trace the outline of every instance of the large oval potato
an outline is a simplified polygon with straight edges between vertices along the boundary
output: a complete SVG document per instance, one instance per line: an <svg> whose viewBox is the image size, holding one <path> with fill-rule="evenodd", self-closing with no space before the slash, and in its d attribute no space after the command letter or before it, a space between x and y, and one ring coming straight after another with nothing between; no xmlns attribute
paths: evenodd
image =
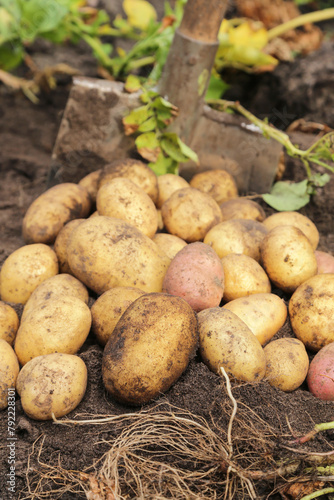
<svg viewBox="0 0 334 500"><path fill-rule="evenodd" d="M26 245L17 249L7 257L0 271L0 287L1 299L6 302L25 304L34 290L46 279L57 274L59 270L58 262L56 254L49 246L41 243Z"/></svg>
<svg viewBox="0 0 334 500"><path fill-rule="evenodd" d="M178 252L188 245L186 242L180 238L174 235L167 233L156 233L152 239L166 254L171 260L173 259Z"/></svg>
<svg viewBox="0 0 334 500"><path fill-rule="evenodd" d="M252 200L244 198L237 197L237 198L230 199L220 204L220 208L222 213L223 221L233 219L245 219L256 220L260 222L263 222L266 216L264 211L262 207L256 202Z"/></svg>
<svg viewBox="0 0 334 500"><path fill-rule="evenodd" d="M183 188L190 187L189 183L181 176L174 174L169 173L158 176L158 181L159 195L157 203L157 208L161 208L164 202L176 191Z"/></svg>
<svg viewBox="0 0 334 500"><path fill-rule="evenodd" d="M77 356L69 354L59 353L53 353L36 357L27 363L21 370L17 379L17 390L21 398L21 401L24 412L31 418L37 420L49 420L66 415L78 406L82 399L85 393L87 385L87 369L83 360Z"/></svg>
<svg viewBox="0 0 334 500"><path fill-rule="evenodd" d="M310 278L300 285L293 294L289 302L289 312L292 328L297 338L301 340L307 348L313 351L318 351L326 345L334 342L334 326L333 315L334 293L334 274L318 274Z"/></svg>
<svg viewBox="0 0 334 500"><path fill-rule="evenodd" d="M282 225L290 225L296 227L302 231L309 240L312 246L313 250L316 250L319 242L319 232L317 228L313 222L307 217L298 212L294 211L285 211L276 213L275 213L266 218L263 223L269 231L275 227Z"/></svg>
<svg viewBox="0 0 334 500"><path fill-rule="evenodd" d="M141 289L146 292L161 292L163 279L170 263L170 259L166 255L153 241L128 222L105 216L99 216L86 220L73 231L68 244L68 258L70 267L74 275L87 286L97 293L101 294L111 288L118 286L131 286Z"/></svg>
<svg viewBox="0 0 334 500"><path fill-rule="evenodd" d="M19 373L19 363L16 355L13 349L10 344L3 339L0 339L0 410L7 408L8 404L9 389L15 389L17 377Z"/></svg>
<svg viewBox="0 0 334 500"><path fill-rule="evenodd" d="M53 247L58 259L59 267L59 273L73 274L68 263L67 248L67 244L70 236L72 232L79 224L85 220L81 218L79 219L75 219L65 224L59 232L54 243Z"/></svg>
<svg viewBox="0 0 334 500"><path fill-rule="evenodd" d="M220 204L227 200L238 197L238 190L236 182L230 173L221 169L211 169L195 174L190 181L190 186L210 195L218 204Z"/></svg>
<svg viewBox="0 0 334 500"><path fill-rule="evenodd" d="M153 293L144 295L133 302L122 315L109 339L104 351L102 365L103 382L108 392L118 401L132 405L141 405L155 398L169 389L187 368L190 359L195 353L198 341L198 332L196 315L190 306L183 299L169 295Z"/></svg>
<svg viewBox="0 0 334 500"><path fill-rule="evenodd" d="M307 382L310 392L316 397L323 400L334 401L334 342L331 342L319 350L311 361L307 377Z"/></svg>
<svg viewBox="0 0 334 500"><path fill-rule="evenodd" d="M93 206L96 202L96 197L98 189L100 177L102 169L98 169L89 173L78 182L78 185L85 188L88 192L90 196Z"/></svg>
<svg viewBox="0 0 334 500"><path fill-rule="evenodd" d="M13 344L19 325L20 321L18 316L14 308L2 301L0 301L0 339L3 339L11 345Z"/></svg>
<svg viewBox="0 0 334 500"><path fill-rule="evenodd" d="M54 242L58 233L63 226L72 219L83 218L89 215L91 207L91 200L88 191L83 187L73 183L63 183L52 187L43 193L31 203L24 217L22 226L23 236L26 243L41 243L50 244Z"/></svg>
<svg viewBox="0 0 334 500"><path fill-rule="evenodd" d="M199 334L200 344L200 353L205 364L215 373L220 374L220 368L223 367L227 374L240 381L255 382L262 380L265 374L265 356L261 344L245 323L236 315L232 312L223 308L216 307L203 310L198 313Z"/></svg>

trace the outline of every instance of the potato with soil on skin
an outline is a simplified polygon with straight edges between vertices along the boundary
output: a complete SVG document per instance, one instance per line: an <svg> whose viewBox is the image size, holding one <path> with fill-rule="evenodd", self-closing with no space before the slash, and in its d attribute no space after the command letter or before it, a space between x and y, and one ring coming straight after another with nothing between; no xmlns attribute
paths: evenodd
<svg viewBox="0 0 334 500"><path fill-rule="evenodd" d="M127 159L116 160L104 166L101 172L98 185L99 188L111 180L117 177L128 178L148 194L156 206L158 200L159 192L157 176L150 167L142 161L133 159L125 158Z"/></svg>
<svg viewBox="0 0 334 500"><path fill-rule="evenodd" d="M8 304L0 300L0 339L3 339L11 345L13 344L19 325L20 321L15 309Z"/></svg>
<svg viewBox="0 0 334 500"><path fill-rule="evenodd" d="M246 219L255 220L259 222L263 222L266 217L265 213L263 209L259 204L252 200L244 198L237 197L226 201L220 204L220 208L222 213L223 221L233 219Z"/></svg>
<svg viewBox="0 0 334 500"><path fill-rule="evenodd" d="M46 279L57 274L59 270L58 262L56 253L47 245L40 243L26 245L17 249L11 254L7 258L4 262L0 271L0 286L1 300L8 302L25 304L34 290Z"/></svg>
<svg viewBox="0 0 334 500"><path fill-rule="evenodd" d="M63 295L65 296L56 296L37 303L26 315L18 330L15 341L14 348L16 354L21 365L25 365L29 361L34 358L41 355L59 352L70 354L76 354L85 341L89 333L91 325L91 313L89 307L80 299L76 297Z"/></svg>
<svg viewBox="0 0 334 500"><path fill-rule="evenodd" d="M59 232L64 225L71 220L80 218L84 218L89 215L91 208L91 201L89 193L85 188L73 183L63 183L52 187L35 199L29 207L23 219L22 227L23 237L26 243L38 243L53 244Z"/></svg>
<svg viewBox="0 0 334 500"><path fill-rule="evenodd" d="M198 313L199 332L200 344L200 353L205 364L215 373L220 374L220 368L223 367L227 374L240 381L253 382L258 382L263 379L265 372L265 356L261 344L245 323L235 313L223 308L216 307L203 310Z"/></svg>
<svg viewBox="0 0 334 500"><path fill-rule="evenodd" d="M67 244L70 236L72 232L79 224L86 219L75 219L65 224L58 234L54 243L54 250L57 256L59 264L59 273L73 274L68 263L67 250Z"/></svg>
<svg viewBox="0 0 334 500"><path fill-rule="evenodd" d="M260 342L262 346L269 342L273 336L277 333L284 324L287 317L287 307L282 299L276 295L271 293L259 293L244 297L238 298L231 301L222 307L231 311L243 320Z"/></svg>
<svg viewBox="0 0 334 500"><path fill-rule="evenodd" d="M282 225L290 225L296 227L302 231L309 240L312 246L313 250L316 250L319 242L319 232L317 228L313 222L307 217L298 212L292 211L281 212L275 213L265 219L263 223L269 231L275 227Z"/></svg>
<svg viewBox="0 0 334 500"><path fill-rule="evenodd" d="M104 350L102 365L103 382L108 392L118 401L131 405L142 405L157 397L168 390L178 379L186 369L190 360L195 354L198 342L198 332L196 315L192 309L183 299L165 294L154 293L144 295L133 302L123 314L117 324Z"/></svg>
<svg viewBox="0 0 334 500"><path fill-rule="evenodd" d="M111 288L118 286L130 286L138 288L146 292L161 292L163 279L170 263L170 259L166 255L153 241L128 222L119 219L101 216L88 219L78 226L72 233L68 245L68 254L69 264L74 275L88 287L97 293L101 294Z"/></svg>
<svg viewBox="0 0 334 500"><path fill-rule="evenodd" d="M37 420L50 420L54 417L58 418L66 415L77 407L81 401L85 393L87 385L87 369L83 360L77 356L69 354L59 353L53 353L36 357L27 363L21 370L17 378L17 391L21 398L21 402L24 412L31 418Z"/></svg>
<svg viewBox="0 0 334 500"><path fill-rule="evenodd" d="M99 215L112 217L124 220L135 226L144 234L152 239L158 228L158 217L156 208L152 200L146 192L129 179L125 178L115 178L104 184L98 190L96 201L97 210Z"/></svg>
<svg viewBox="0 0 334 500"><path fill-rule="evenodd" d="M189 243L202 240L210 229L221 221L222 217L219 206L211 196L196 189L191 187L180 189L174 192L165 202L162 206L161 210L164 226L169 233L179 237Z"/></svg>
<svg viewBox="0 0 334 500"><path fill-rule="evenodd" d="M238 298L260 293L271 293L271 285L268 277L264 270L256 260L244 254L229 254L224 257L221 260L224 272L225 281L223 301L228 302Z"/></svg>
<svg viewBox="0 0 334 500"><path fill-rule="evenodd" d="M227 171L219 169L212 170L207 170L194 175L190 181L190 186L210 195L219 205L223 202L238 196L238 190L237 185L232 175Z"/></svg>
<svg viewBox="0 0 334 500"><path fill-rule="evenodd" d="M173 259L178 252L188 245L186 242L177 236L166 233L156 233L152 239L166 254L171 260Z"/></svg>
<svg viewBox="0 0 334 500"><path fill-rule="evenodd" d="M102 169L98 169L89 173L78 182L78 185L85 188L88 192L90 196L92 204L94 205L96 201L96 197L98 189L99 182Z"/></svg>
<svg viewBox="0 0 334 500"><path fill-rule="evenodd" d="M208 231L203 241L208 244L213 248L220 258L232 253L247 255L259 262L260 260L260 245L268 231L261 222L243 219L231 219L218 224Z"/></svg>
<svg viewBox="0 0 334 500"><path fill-rule="evenodd" d="M291 392L298 388L304 381L307 375L309 364L309 358L303 343L297 339L293 338L282 338L270 342L264 347L264 351L266 359L266 372L265 377L271 386L275 387L285 392Z"/></svg>
<svg viewBox="0 0 334 500"><path fill-rule="evenodd" d="M20 369L18 360L16 355L13 349L9 343L5 339L0 339L0 411L8 407L8 401L9 389L15 389L17 377Z"/></svg>
<svg viewBox="0 0 334 500"><path fill-rule="evenodd" d="M317 262L318 270L318 274L329 273L334 273L334 256L327 252L319 251L321 250L317 250L315 251L315 255Z"/></svg>
<svg viewBox="0 0 334 500"><path fill-rule="evenodd" d="M310 364L307 376L307 384L310 391L314 396L320 399L330 401L334 401L334 342L331 342L318 351L310 363Z"/></svg>
<svg viewBox="0 0 334 500"><path fill-rule="evenodd" d="M129 287L115 287L105 292L96 300L91 308L92 320L92 330L101 346L105 346L113 331L118 321L127 308L139 297L145 294L145 292L137 288Z"/></svg>
<svg viewBox="0 0 334 500"><path fill-rule="evenodd" d="M175 174L168 173L158 176L158 181L159 195L157 203L157 208L161 208L163 204L173 193L179 189L190 187L189 183L183 178Z"/></svg>
<svg viewBox="0 0 334 500"><path fill-rule="evenodd" d="M224 292L224 275L222 263L216 253L207 245L201 242L196 242L189 244L178 253L171 262L163 281L163 292L176 296L182 297L196 312L211 307L219 306Z"/></svg>
<svg viewBox="0 0 334 500"><path fill-rule="evenodd" d="M334 293L334 274L318 274L310 278L300 285L293 294L289 302L289 311L291 326L297 338L303 342L307 348L313 351L318 351L326 345L334 342L334 326L333 315Z"/></svg>

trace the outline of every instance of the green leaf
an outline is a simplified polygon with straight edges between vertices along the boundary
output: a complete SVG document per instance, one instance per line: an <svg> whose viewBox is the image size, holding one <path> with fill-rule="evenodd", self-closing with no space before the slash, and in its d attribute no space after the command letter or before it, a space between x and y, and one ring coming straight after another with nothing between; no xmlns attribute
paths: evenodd
<svg viewBox="0 0 334 500"><path fill-rule="evenodd" d="M198 157L196 153L180 139L178 135L174 133L164 133L161 137L160 143L162 148L166 153L166 154L174 159L179 162L184 162L189 160L193 160L194 162L198 163Z"/></svg>
<svg viewBox="0 0 334 500"><path fill-rule="evenodd" d="M322 187L327 184L330 180L330 175L326 173L324 174L316 173L312 176L312 180L316 187Z"/></svg>
<svg viewBox="0 0 334 500"><path fill-rule="evenodd" d="M219 99L222 97L226 90L228 90L230 86L226 83L218 76L211 74L211 75L207 91L205 97L205 99Z"/></svg>
<svg viewBox="0 0 334 500"><path fill-rule="evenodd" d="M68 7L55 0L48 0L46 3L45 0L20 0L21 14L20 37L24 40L30 42L34 40L36 36L45 32L49 32L57 28L57 27L61 21L68 12Z"/></svg>
<svg viewBox="0 0 334 500"><path fill-rule="evenodd" d="M153 116L151 117L140 125L138 129L138 132L148 132L156 130L157 126L157 120L155 116Z"/></svg>
<svg viewBox="0 0 334 500"><path fill-rule="evenodd" d="M125 130L126 135L129 135L133 133L138 130L139 126L155 114L147 105L133 109L128 115L123 118L123 123Z"/></svg>
<svg viewBox="0 0 334 500"><path fill-rule="evenodd" d="M178 173L178 162L169 157L164 156L163 153L160 153L157 159L157 161L149 163L148 165L158 176L170 173L177 175Z"/></svg>
<svg viewBox="0 0 334 500"><path fill-rule="evenodd" d="M127 76L124 86L125 90L130 93L137 92L141 87L141 82L139 77L131 74Z"/></svg>
<svg viewBox="0 0 334 500"><path fill-rule="evenodd" d="M10 71L19 65L23 59L24 55L24 50L22 46L18 43L11 42L13 43L8 43L0 46L0 68L6 71Z"/></svg>
<svg viewBox="0 0 334 500"><path fill-rule="evenodd" d="M298 183L291 183L283 181L280 181L274 184L270 194L263 194L262 197L267 204L279 211L294 211L298 210L310 202L310 196L308 193L308 180L306 179Z"/></svg>
<svg viewBox="0 0 334 500"><path fill-rule="evenodd" d="M155 132L148 132L140 135L136 138L135 143L138 151L141 156L146 159L152 162L155 162L161 152L160 146Z"/></svg>

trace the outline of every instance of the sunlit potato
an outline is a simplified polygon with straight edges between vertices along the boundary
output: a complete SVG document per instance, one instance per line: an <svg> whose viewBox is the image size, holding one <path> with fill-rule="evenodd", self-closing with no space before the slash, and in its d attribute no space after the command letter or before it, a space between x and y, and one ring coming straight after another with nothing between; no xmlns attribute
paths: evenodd
<svg viewBox="0 0 334 500"><path fill-rule="evenodd" d="M0 339L3 339L11 345L13 344L19 325L20 321L18 315L13 307L6 303L0 300Z"/></svg>
<svg viewBox="0 0 334 500"><path fill-rule="evenodd" d="M157 208L161 208L164 202L176 191L183 188L190 187L189 183L182 177L178 175L168 173L158 176L158 181L159 195L157 203Z"/></svg>
<svg viewBox="0 0 334 500"><path fill-rule="evenodd" d="M179 251L186 246L187 246L187 242L177 236L166 233L156 233L152 239L166 254L171 260L172 260Z"/></svg>
<svg viewBox="0 0 334 500"><path fill-rule="evenodd" d="M72 232L79 224L85 220L81 218L79 219L75 219L65 224L58 234L54 243L53 247L58 259L59 267L59 272L62 273L73 274L68 263L67 249L67 245L70 236Z"/></svg>
<svg viewBox="0 0 334 500"><path fill-rule="evenodd" d="M8 397L10 389L15 389L17 377L20 369L18 360L16 355L13 349L9 343L5 339L0 339L0 410L4 410L8 405Z"/></svg>
<svg viewBox="0 0 334 500"><path fill-rule="evenodd" d="M302 231L307 237L311 243L313 249L316 250L319 242L319 232L315 224L306 216L298 212L294 211L286 211L273 214L265 219L262 223L270 230L281 225L291 225L296 227Z"/></svg>
<svg viewBox="0 0 334 500"><path fill-rule="evenodd" d="M220 204L220 206L223 218L223 221L233 219L248 219L263 222L266 217L265 213L263 209L259 204L252 200L244 198L237 197L237 198L230 199Z"/></svg>
<svg viewBox="0 0 334 500"><path fill-rule="evenodd" d="M101 173L101 169L99 169L89 173L78 182L78 185L84 187L88 192L90 196L93 205L95 204L96 200L97 190L98 192L99 181Z"/></svg>
<svg viewBox="0 0 334 500"><path fill-rule="evenodd" d="M219 169L214 169L212 170L207 170L194 175L190 181L190 186L208 194L219 204L220 204L227 200L238 197L238 190L236 182L232 175L227 171Z"/></svg>

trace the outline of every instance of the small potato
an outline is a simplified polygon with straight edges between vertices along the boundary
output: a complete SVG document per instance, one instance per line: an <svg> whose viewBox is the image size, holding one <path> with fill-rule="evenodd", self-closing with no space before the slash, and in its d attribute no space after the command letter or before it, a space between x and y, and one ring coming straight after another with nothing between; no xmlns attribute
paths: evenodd
<svg viewBox="0 0 334 500"><path fill-rule="evenodd" d="M271 293L271 285L268 277L264 270L256 260L244 254L229 254L221 259L225 278L225 283L223 301L228 302L238 298L260 293Z"/></svg>
<svg viewBox="0 0 334 500"><path fill-rule="evenodd" d="M319 350L311 361L307 377L307 382L310 392L316 397L323 400L334 401L334 341Z"/></svg>
<svg viewBox="0 0 334 500"><path fill-rule="evenodd" d="M98 189L99 181L102 169L98 169L89 173L78 182L78 185L85 188L88 192L90 196L92 204L93 205L94 205L96 201L96 197Z"/></svg>
<svg viewBox="0 0 334 500"><path fill-rule="evenodd" d="M233 219L248 219L263 222L266 216L262 206L252 200L237 197L237 198L230 199L220 204L220 206L223 218L223 221Z"/></svg>
<svg viewBox="0 0 334 500"><path fill-rule="evenodd" d="M167 233L157 233L152 239L166 254L166 255L172 260L179 251L187 245L185 241L178 237Z"/></svg>
<svg viewBox="0 0 334 500"><path fill-rule="evenodd" d="M318 274L329 273L334 273L334 256L326 252L325 252L317 250L315 252L316 261L317 259Z"/></svg>
<svg viewBox="0 0 334 500"><path fill-rule="evenodd" d="M334 293L334 274L317 274L307 280L296 289L289 302L289 312L292 328L297 338L301 340L307 348L313 351L318 351L327 344L334 342L334 328L333 315Z"/></svg>
<svg viewBox="0 0 334 500"><path fill-rule="evenodd" d="M231 174L224 170L215 169L213 170L207 170L194 175L190 181L190 186L210 195L219 204L220 204L227 200L238 197L238 190L236 182Z"/></svg>
<svg viewBox="0 0 334 500"><path fill-rule="evenodd" d="M281 298L271 293L259 293L244 297L238 298L229 302L222 307L231 311L243 320L260 342L262 346L269 342L273 336L277 333L284 324L287 317L287 307Z"/></svg>
<svg viewBox="0 0 334 500"><path fill-rule="evenodd" d="M303 232L294 226L278 226L272 229L263 240L261 244L261 252L262 264L271 281L280 289L287 293L293 293L297 287L309 278L317 273L317 263L313 248L310 242Z"/></svg>
<svg viewBox="0 0 334 500"><path fill-rule="evenodd" d="M203 310L198 313L200 344L200 353L205 364L215 373L220 374L221 366L231 376L240 381L255 382L261 381L265 374L265 356L261 344L245 323L236 315L232 312L223 308L216 307Z"/></svg>
<svg viewBox="0 0 334 500"><path fill-rule="evenodd" d="M83 360L77 356L69 354L59 353L53 353L36 357L27 363L21 370L17 379L17 390L21 398L21 401L24 412L31 418L37 420L49 420L66 415L76 408L81 401L85 393L87 385L87 369Z"/></svg>
<svg viewBox="0 0 334 500"><path fill-rule="evenodd" d="M137 288L129 287L115 287L105 292L99 297L97 299L91 308L92 320L92 329L99 343L103 346L105 346L113 331L118 321L124 312L136 299L145 294L145 292Z"/></svg>
<svg viewBox="0 0 334 500"><path fill-rule="evenodd" d="M307 217L298 212L292 211L285 211L276 213L266 218L263 223L267 228L269 230L281 225L290 225L296 227L302 231L311 243L313 250L316 250L319 242L319 233L317 228L313 222Z"/></svg>
<svg viewBox="0 0 334 500"><path fill-rule="evenodd" d="M198 340L197 318L193 310L183 299L165 294L154 293L143 295L133 302L122 315L109 339L104 351L102 363L103 382L108 392L118 401L132 405L142 405L164 393L175 383L188 366L189 361L196 351Z"/></svg>
<svg viewBox="0 0 334 500"><path fill-rule="evenodd" d="M197 242L189 244L178 253L171 262L163 281L163 292L184 298L195 311L199 311L206 308L219 306L224 292L224 275L222 263L216 253L207 245L201 242Z"/></svg>
<svg viewBox="0 0 334 500"><path fill-rule="evenodd" d="M13 392L15 389L17 377L19 373L19 363L16 355L13 349L9 343L5 339L0 339L0 410L7 408L8 404L8 399L12 388ZM13 395L15 396L15 391Z"/></svg>
<svg viewBox="0 0 334 500"><path fill-rule="evenodd" d="M2 301L0 301L0 339L3 339L11 345L13 344L19 325L19 319L17 314L15 310L9 305Z"/></svg>
<svg viewBox="0 0 334 500"><path fill-rule="evenodd" d="M47 245L40 243L26 245L17 249L7 257L0 271L0 282L1 300L8 302L25 304L34 290L46 279L57 274L59 269L56 253Z"/></svg>
<svg viewBox="0 0 334 500"><path fill-rule="evenodd" d="M163 204L173 193L179 189L190 187L189 183L183 178L178 175L168 173L158 176L158 181L159 195L157 203L157 208L161 208Z"/></svg>
<svg viewBox="0 0 334 500"><path fill-rule="evenodd" d="M298 388L304 381L307 375L309 364L309 359L305 347L302 342L297 339L291 338L282 338L270 342L264 347L264 351L266 359L266 373L265 377L271 386L275 387L285 392L291 392Z"/></svg>
<svg viewBox="0 0 334 500"><path fill-rule="evenodd" d="M29 361L34 358L41 355L59 352L70 354L76 354L85 341L89 333L91 325L91 312L87 305L80 299L75 296L61 296L63 297L56 296L47 300L37 303L25 317L18 330L15 341L14 348L17 356L21 365L25 365Z"/></svg>
<svg viewBox="0 0 334 500"><path fill-rule="evenodd" d="M58 234L54 243L54 250L57 256L59 264L59 272L62 273L73 274L68 263L67 250L67 244L70 236L72 232L79 224L86 219L79 219L75 219L65 224Z"/></svg>
<svg viewBox="0 0 334 500"><path fill-rule="evenodd" d="M99 188L96 200L96 204L99 215L112 217L124 220L135 226L144 234L152 239L158 228L158 218L156 208L152 200L146 192L129 179L121 178L115 178L104 184Z"/></svg>
<svg viewBox="0 0 334 500"><path fill-rule="evenodd" d="M203 242L209 244L213 248L220 258L232 253L249 255L248 256L260 262L260 245L268 231L261 222L243 219L232 219L218 224L208 231Z"/></svg>
<svg viewBox="0 0 334 500"><path fill-rule="evenodd" d="M196 189L190 187L180 189L174 192L165 202L162 206L161 211L164 225L168 232L179 237L187 242L194 242L202 240L205 236L209 229L220 222L222 218L221 212L219 206L211 196Z"/></svg>
<svg viewBox="0 0 334 500"><path fill-rule="evenodd" d="M71 220L79 218L84 218L88 216L91 208L91 202L89 193L85 188L73 183L64 183L54 186L43 193L31 203L23 219L22 227L23 237L26 243L39 243L52 244L62 227Z"/></svg>
<svg viewBox="0 0 334 500"><path fill-rule="evenodd" d="M111 163L104 166L101 172L99 182L99 188L111 180L117 177L128 178L148 194L156 206L158 200L159 192L157 176L143 161L126 158L128 159L116 160Z"/></svg>

